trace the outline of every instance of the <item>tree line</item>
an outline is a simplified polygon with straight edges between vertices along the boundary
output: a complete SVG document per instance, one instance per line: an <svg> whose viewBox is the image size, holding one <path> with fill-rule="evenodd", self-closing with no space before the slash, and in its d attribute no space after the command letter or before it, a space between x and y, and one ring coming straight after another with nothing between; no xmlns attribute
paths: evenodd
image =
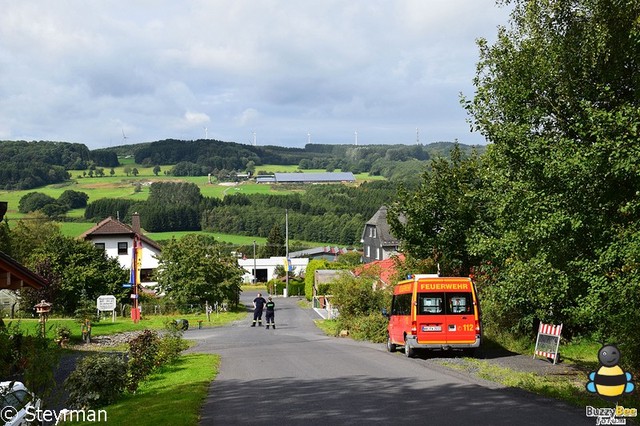
<svg viewBox="0 0 640 426"><path fill-rule="evenodd" d="M398 184L384 181L375 181L353 187L342 185L310 185L304 192L285 195L245 194L228 195L221 199L202 196L197 185L192 183L158 182L151 184L149 198L145 201L105 198L89 203L85 210L85 219L97 222L109 216L122 218L126 222L134 211L139 213L142 227L149 232L192 231L202 230L260 237L267 237L274 226L285 229L285 210L288 210L289 232L292 239L308 241L317 241L343 245L359 244L364 223L375 213L380 206L392 200L398 189Z"/></svg>
<svg viewBox="0 0 640 426"><path fill-rule="evenodd" d="M94 165L113 167L118 165L117 154L108 151L92 152L83 144L63 142L37 141L30 142L24 141L0 141L0 189L13 190L19 190L30 189L50 184L63 182L70 178L68 170L82 170Z"/></svg>

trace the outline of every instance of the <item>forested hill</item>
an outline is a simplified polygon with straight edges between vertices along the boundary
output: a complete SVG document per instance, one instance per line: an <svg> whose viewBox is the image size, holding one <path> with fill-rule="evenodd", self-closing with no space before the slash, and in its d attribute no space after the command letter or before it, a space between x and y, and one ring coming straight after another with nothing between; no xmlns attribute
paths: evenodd
<svg viewBox="0 0 640 426"><path fill-rule="evenodd" d="M117 154L109 152L92 152L83 144L63 142L37 141L30 142L22 141L0 141L0 189L28 189L53 183L61 182L69 178L67 170L76 169L86 169L95 163L106 167L113 167L118 165Z"/></svg>
<svg viewBox="0 0 640 426"><path fill-rule="evenodd" d="M80 170L98 167L114 167L119 165L118 157L133 156L137 164L152 165L174 165L170 173L177 175L203 175L239 171L259 171L259 166L268 164L287 165L296 165L301 169L317 169L350 171L356 173L367 173L398 179L408 176L414 176L424 166L423 162L438 156L447 156L455 144L451 142L442 142L425 145L345 145L309 144L302 148L291 148L275 146L257 146L208 139L191 141L169 139L159 141L101 149L90 151L85 144L62 142L38 141L0 141L0 189L29 189L69 179L68 170ZM469 152L474 149L482 152L485 148L460 145L462 152Z"/></svg>

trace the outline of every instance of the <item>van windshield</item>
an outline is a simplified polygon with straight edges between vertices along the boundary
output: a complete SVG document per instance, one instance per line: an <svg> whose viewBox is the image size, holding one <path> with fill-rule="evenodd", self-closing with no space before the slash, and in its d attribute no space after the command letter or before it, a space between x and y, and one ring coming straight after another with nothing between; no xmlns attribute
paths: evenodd
<svg viewBox="0 0 640 426"><path fill-rule="evenodd" d="M445 293L431 292L427 293L418 293L418 315L436 315L449 314L458 315L469 314L473 311L472 307L473 303L471 293Z"/></svg>

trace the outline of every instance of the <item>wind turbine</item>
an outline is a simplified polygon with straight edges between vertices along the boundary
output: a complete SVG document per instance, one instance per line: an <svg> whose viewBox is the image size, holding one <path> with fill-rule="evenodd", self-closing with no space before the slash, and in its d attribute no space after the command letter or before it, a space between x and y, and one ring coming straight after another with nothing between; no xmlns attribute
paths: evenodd
<svg viewBox="0 0 640 426"><path fill-rule="evenodd" d="M128 138L125 133L124 128L122 128L123 142L125 145L126 143L126 141Z"/></svg>

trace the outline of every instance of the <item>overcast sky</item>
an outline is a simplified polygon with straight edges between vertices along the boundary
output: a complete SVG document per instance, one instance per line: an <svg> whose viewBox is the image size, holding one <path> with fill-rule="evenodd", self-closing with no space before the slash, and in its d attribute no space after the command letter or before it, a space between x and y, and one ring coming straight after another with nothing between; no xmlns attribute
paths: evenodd
<svg viewBox="0 0 640 426"><path fill-rule="evenodd" d="M469 131L466 112L460 106L458 93L473 96L472 82L478 57L477 38L495 39L498 25L506 25L508 12L494 5L494 0L155 0L97 1L75 0L0 0L0 140L48 140L84 143L91 149L172 138L189 140L207 138L243 143L259 144L302 147L307 143L415 143L419 132L419 143L457 140L469 144L486 143L481 135Z"/></svg>

